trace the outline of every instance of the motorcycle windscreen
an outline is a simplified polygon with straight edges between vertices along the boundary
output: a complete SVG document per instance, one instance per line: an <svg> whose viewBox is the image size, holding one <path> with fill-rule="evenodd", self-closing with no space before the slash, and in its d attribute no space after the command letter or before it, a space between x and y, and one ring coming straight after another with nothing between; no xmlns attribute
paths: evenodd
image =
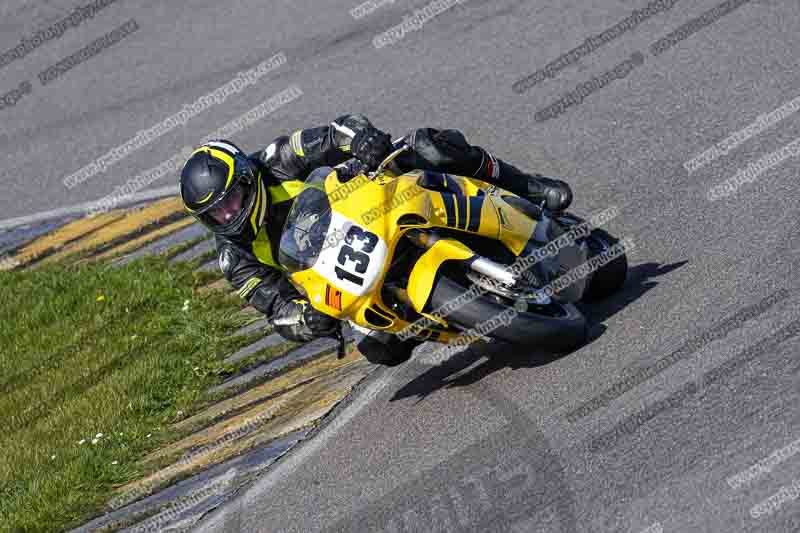
<svg viewBox="0 0 800 533"><path fill-rule="evenodd" d="M331 206L327 195L324 190L325 179L333 170L329 167L321 167L312 172L304 184L303 190L295 198L284 225L280 243L278 259L282 266L290 272L296 272L309 269L314 266L325 246L326 238L331 222Z"/></svg>

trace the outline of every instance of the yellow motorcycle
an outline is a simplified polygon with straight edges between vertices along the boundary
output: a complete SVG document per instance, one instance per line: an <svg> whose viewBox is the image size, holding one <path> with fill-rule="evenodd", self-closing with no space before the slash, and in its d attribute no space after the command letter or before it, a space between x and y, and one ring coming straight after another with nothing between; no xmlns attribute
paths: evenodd
<svg viewBox="0 0 800 533"><path fill-rule="evenodd" d="M547 290L561 277L615 246L618 241L603 230L594 229L550 254L541 254L548 244L584 222L568 213L551 213L513 194L476 179L429 171L401 172L392 160L409 148L394 150L373 173L357 171L341 179L354 162L336 168L322 167L312 172L294 201L283 230L278 258L291 280L316 309L332 317L350 322L354 328L380 340L395 336L406 339L452 343L468 334L557 351L566 351L585 342L587 321L575 305L577 301L607 297L624 283L628 261L623 253L593 272L556 290ZM392 363L379 351L365 356L374 362Z"/></svg>

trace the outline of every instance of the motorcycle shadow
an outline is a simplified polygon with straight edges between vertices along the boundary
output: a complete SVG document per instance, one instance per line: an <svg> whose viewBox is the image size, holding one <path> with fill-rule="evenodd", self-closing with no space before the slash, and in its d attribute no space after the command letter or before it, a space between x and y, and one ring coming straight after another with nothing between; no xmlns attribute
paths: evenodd
<svg viewBox="0 0 800 533"><path fill-rule="evenodd" d="M646 293L657 286L658 282L652 280L670 273L686 265L688 260L668 264L662 264L651 262L638 265L629 268L625 284L616 294L600 302L592 303L582 303L578 304L579 309L588 317L591 323L602 323L626 307L640 298Z"/></svg>
<svg viewBox="0 0 800 533"><path fill-rule="evenodd" d="M533 351L528 347L493 341L489 343L474 344L463 351L440 361L430 361L431 351L428 345L419 348L417 354L408 364L425 365L429 368L397 391L389 401L394 401L417 396L419 402L439 389L469 386L500 370L507 369L533 368L551 363L572 353L555 353L538 350ZM667 274L689 263L685 260L666 265L652 262L630 267L625 285L614 295L601 302L579 304L579 308L586 314L590 322L587 343L573 351L584 349L600 338L607 329L604 322L657 286L658 282L653 279Z"/></svg>

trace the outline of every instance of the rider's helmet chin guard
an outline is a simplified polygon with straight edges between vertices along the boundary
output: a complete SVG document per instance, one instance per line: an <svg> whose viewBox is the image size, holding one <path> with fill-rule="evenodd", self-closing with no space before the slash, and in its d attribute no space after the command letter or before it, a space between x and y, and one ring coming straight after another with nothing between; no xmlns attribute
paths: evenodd
<svg viewBox="0 0 800 533"><path fill-rule="evenodd" d="M216 234L229 237L241 238L248 234L255 237L267 210L266 203L268 199L262 186L258 170L255 166L240 149L228 141L210 141L195 150L183 168L180 181L180 194L186 209L206 227Z"/></svg>

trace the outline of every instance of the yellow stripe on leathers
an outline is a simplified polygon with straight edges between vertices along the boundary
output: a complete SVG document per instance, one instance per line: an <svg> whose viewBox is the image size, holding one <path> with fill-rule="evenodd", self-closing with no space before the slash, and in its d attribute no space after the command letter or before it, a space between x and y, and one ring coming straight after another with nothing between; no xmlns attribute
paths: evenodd
<svg viewBox="0 0 800 533"><path fill-rule="evenodd" d="M256 202L252 213L250 217L250 221L254 234L257 234L263 221L266 206L264 186L261 180L260 179L256 180L258 185Z"/></svg>
<svg viewBox="0 0 800 533"><path fill-rule="evenodd" d="M264 264L276 268L280 268L273 256L272 248L267 229L263 227L259 230L255 240L251 244L252 251L259 261Z"/></svg>
<svg viewBox="0 0 800 533"><path fill-rule="evenodd" d="M268 188L270 197L274 203L280 203L292 199L302 191L305 182L298 180L283 181L278 185L271 186Z"/></svg>
<svg viewBox="0 0 800 533"><path fill-rule="evenodd" d="M253 253L262 263L276 268L280 268L275 259L272 248L267 229L263 224L269 224L270 220L265 220L265 213L267 208L268 202L264 196L266 193L262 183L259 190L259 197L257 201L256 209L251 217L251 222L256 232L256 238L252 244L252 249ZM278 185L268 187L269 201L276 204L292 200L295 197L303 190L303 181L297 180L282 182Z"/></svg>
<svg viewBox="0 0 800 533"><path fill-rule="evenodd" d="M290 140L290 146L296 154L301 157L305 157L304 151L302 145L302 130L297 130L291 135Z"/></svg>

